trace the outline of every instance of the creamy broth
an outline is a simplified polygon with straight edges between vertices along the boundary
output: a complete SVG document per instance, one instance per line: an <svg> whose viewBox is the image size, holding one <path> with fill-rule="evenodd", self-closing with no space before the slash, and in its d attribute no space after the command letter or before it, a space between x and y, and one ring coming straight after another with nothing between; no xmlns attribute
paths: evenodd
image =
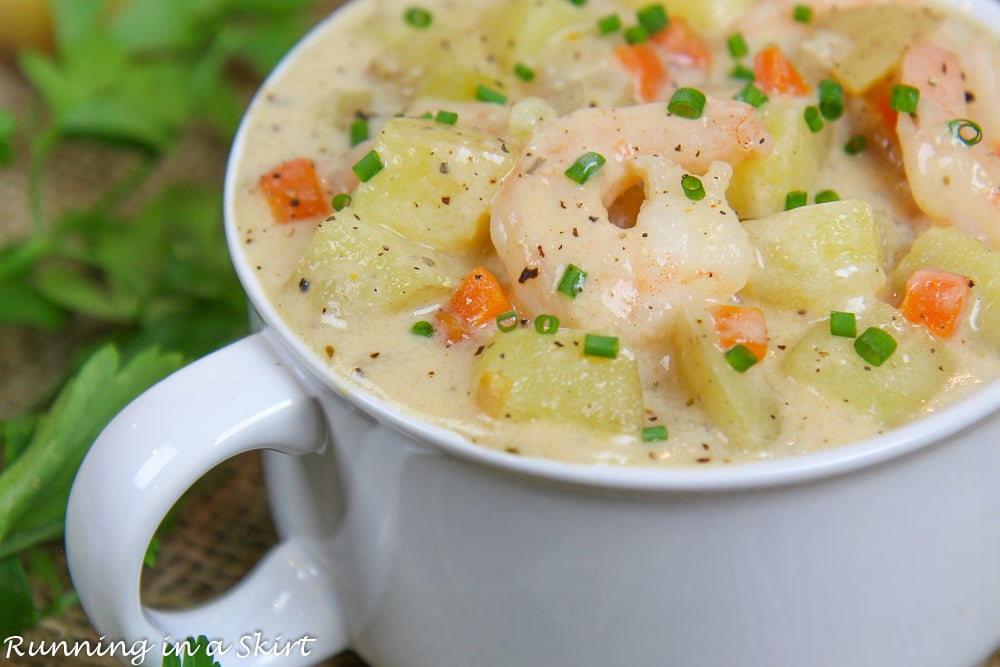
<svg viewBox="0 0 1000 667"><path fill-rule="evenodd" d="M758 4L743 0L665 3L672 21L683 16L709 61L694 62L686 49L655 51L670 74L652 99L637 99L636 79L616 54L643 3L586 2L581 7L563 0L515 3L423 1L433 20L428 28L411 27L402 19L411 2L366 0L349 5L261 91L248 119L246 146L238 166L236 212L244 251L281 318L347 383L375 394L423 419L446 426L489 448L573 462L642 465L730 464L817 450L866 438L952 402L998 374L997 334L987 330L991 293L983 279L971 289L956 335L936 338L900 315L900 265L914 240L929 229L950 223L924 211L907 183L905 157L891 125L878 125L876 93L900 77L896 61L877 82L855 92L846 86L844 114L817 133L787 132L787 118L802 123L806 107L816 105L819 81L837 80L845 39L828 6L860 3L815 3L808 23L793 18L793 2ZM821 145L807 182L810 208L818 191L834 191L841 202L865 202L877 234L878 272L884 285L830 301L776 305L765 289L739 287L722 296L683 296L658 310L656 324L640 331L630 325L636 314L573 321L573 308L596 307L585 282L579 302L559 293L540 306L526 296L524 281L497 254L488 236L491 220L481 221L477 239L454 248L422 247L420 258L449 275L453 292L467 273L482 265L498 278L526 330L535 336L534 320L559 308L563 328L616 336L624 360L634 359L642 391L636 418L625 427L578 422L575 415L508 419L505 407L487 409L480 367L494 340L506 335L493 320L469 330L467 339L445 342L437 316L449 300L448 290L393 308L374 308L362 303L333 303L317 289L323 268L302 265L320 225L351 225L353 204L328 216L276 223L259 179L290 159L307 158L314 163L327 200L358 187L351 168L378 142L378 133L400 114L413 118L446 109L459 115L455 126L438 123L441 132L471 126L509 153L509 171L524 167L532 131L546 132L547 123L578 108L666 104L678 86L695 88L709 94L708 108L743 91L748 82L732 75L735 66L753 67L755 53L777 43L809 84L810 93L800 96L773 93L752 115L787 112L768 125L761 160L798 136L803 146ZM789 359L810 327L824 326L832 311L858 313L860 334L871 317L900 340L911 339L945 359L933 387L904 413L885 417L789 372ZM676 336L678 313L685 308L710 308L719 303L759 309L767 320L766 355L732 382L738 389L750 377L768 395L767 436L740 434L740 420L723 427L697 381L679 378L685 357L696 358ZM516 60L531 67L536 77L528 83L505 69L497 88L507 96L504 103L478 101L448 83L479 69L488 83L496 80L497 63L515 60L495 33L496 22L476 18L502 4L517 7L560 5L545 16L573 14L548 36L522 26ZM994 40L937 6L933 21L913 20L920 38L993 68L1000 59ZM735 178L754 184L742 161L719 209L734 210L746 226L786 214L760 197L761 187L736 197ZM996 95L996 70L965 77L969 88L967 117L978 122L987 142L998 141L981 109ZM352 148L348 126L363 115L372 138ZM767 261L753 244L747 257L752 279ZM739 31L750 52L737 59L730 51L729 38ZM798 282L817 294L830 288L807 271ZM596 22L615 13L622 28L602 35ZM854 155L843 148L855 136L867 137L867 149ZM410 333L418 320L436 325L431 338ZM968 235L990 239L993 231L955 222ZM794 171L771 178L780 186L804 182ZM593 247L578 260L586 267ZM381 172L365 185L376 188ZM552 198L567 187L552 186ZM647 191L643 207L657 196ZM668 435L647 429L663 425Z"/></svg>

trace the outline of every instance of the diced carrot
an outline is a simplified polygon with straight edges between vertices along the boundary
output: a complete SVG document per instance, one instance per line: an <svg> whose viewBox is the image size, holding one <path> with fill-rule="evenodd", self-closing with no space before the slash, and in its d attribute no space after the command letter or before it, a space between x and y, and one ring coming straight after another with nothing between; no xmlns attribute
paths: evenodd
<svg viewBox="0 0 1000 667"><path fill-rule="evenodd" d="M647 102L654 101L662 97L668 77L667 68L656 49L648 43L623 45L616 48L615 52L619 61L632 78L634 95L637 102Z"/></svg>
<svg viewBox="0 0 1000 667"><path fill-rule="evenodd" d="M447 343L454 343L471 336L474 331L496 320L498 316L512 311L513 307L504 292L496 277L484 267L478 267L467 276L447 303L437 315L437 321L444 332Z"/></svg>
<svg viewBox="0 0 1000 667"><path fill-rule="evenodd" d="M763 311L758 308L729 305L719 305L711 308L710 313L714 322L719 344L723 350L728 350L739 344L746 346L760 361L766 355L768 344L768 337L766 323Z"/></svg>
<svg viewBox="0 0 1000 667"><path fill-rule="evenodd" d="M711 64L711 53L705 41L690 25L683 17L673 16L666 28L653 35L650 39L655 44L672 59L683 65L705 69Z"/></svg>
<svg viewBox="0 0 1000 667"><path fill-rule="evenodd" d="M318 177L313 161L306 158L296 158L280 165L261 176L259 182L276 222L285 223L328 215L333 210Z"/></svg>
<svg viewBox="0 0 1000 667"><path fill-rule="evenodd" d="M950 338L956 333L964 308L972 287L972 282L968 277L937 269L920 269L913 272L907 282L900 309L906 319L914 323L923 325L933 334L942 338Z"/></svg>
<svg viewBox="0 0 1000 667"><path fill-rule="evenodd" d="M757 85L766 93L791 96L805 96L811 92L811 88L779 46L773 45L760 50L754 57L754 72Z"/></svg>
<svg viewBox="0 0 1000 667"><path fill-rule="evenodd" d="M891 84L885 83L875 87L868 93L867 98L874 116L881 121L881 129L890 136L895 136L897 121L899 113L891 107Z"/></svg>

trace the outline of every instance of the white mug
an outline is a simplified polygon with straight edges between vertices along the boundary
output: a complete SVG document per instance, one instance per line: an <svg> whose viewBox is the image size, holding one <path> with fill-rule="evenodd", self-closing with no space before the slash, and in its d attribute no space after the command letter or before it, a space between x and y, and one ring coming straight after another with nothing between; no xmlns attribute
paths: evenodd
<svg viewBox="0 0 1000 667"><path fill-rule="evenodd" d="M134 401L102 433L79 470L67 510L66 541L72 580L96 629L121 649L126 662L160 665L162 650L190 635L205 635L221 665L310 665L350 647L376 667L594 667L615 664L648 667L972 667L1000 644L1000 382L932 416L874 439L824 452L741 466L667 470L573 465L486 450L338 382L278 318L241 254L234 223L232 173L226 187L227 233L237 271L261 323L259 331L175 373ZM143 607L139 585L144 552L160 521L186 488L222 460L255 449L264 450L267 489L280 542L235 589L203 607L169 613ZM982 0L971 4L999 26L998 9ZM239 161L245 136L239 133L230 159Z"/></svg>

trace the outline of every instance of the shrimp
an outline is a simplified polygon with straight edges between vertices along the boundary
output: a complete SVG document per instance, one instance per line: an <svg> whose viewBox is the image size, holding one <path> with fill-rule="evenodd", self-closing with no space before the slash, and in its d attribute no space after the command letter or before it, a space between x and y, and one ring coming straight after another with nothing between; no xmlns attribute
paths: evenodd
<svg viewBox="0 0 1000 667"><path fill-rule="evenodd" d="M969 146L959 140L950 125L952 121L969 118L966 83L958 56L938 45L924 44L910 50L904 58L901 67L901 82L919 89L920 96L916 113L899 113L896 129L900 143L903 163L912 194L919 208L937 224L952 224L968 234L987 240L993 247L1000 248L1000 158L986 140Z"/></svg>
<svg viewBox="0 0 1000 667"><path fill-rule="evenodd" d="M737 101L709 99L701 119L691 120L668 114L662 102L623 108L589 108L542 122L499 189L491 210L491 236L498 255L506 269L517 303L531 315L552 314L570 326L618 330L635 345L665 333L677 307L689 302L728 299L743 286L751 270L752 249L741 224L724 199L734 163L770 150L771 140L753 107ZM565 171L585 152L598 152L607 162L581 185L565 176ZM570 264L587 273L582 289L572 298L557 289ZM706 196L701 201L691 201L680 185L685 175L701 174Z"/></svg>

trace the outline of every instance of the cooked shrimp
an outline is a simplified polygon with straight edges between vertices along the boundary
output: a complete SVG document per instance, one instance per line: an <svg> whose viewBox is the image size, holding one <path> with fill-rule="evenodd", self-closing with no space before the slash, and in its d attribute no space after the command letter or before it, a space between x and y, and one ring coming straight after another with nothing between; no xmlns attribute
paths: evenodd
<svg viewBox="0 0 1000 667"><path fill-rule="evenodd" d="M634 344L663 334L678 306L692 301L727 300L744 285L751 269L752 250L738 218L724 200L733 165L770 148L770 138L752 107L739 102L710 99L700 120L690 120L668 114L662 102L624 108L583 109L542 123L494 198L491 219L492 241L507 271L519 306L529 315L554 314L570 326L619 330ZM565 175L565 171L585 152L596 152L607 160L582 186ZM571 264L587 273L582 289L573 299L556 289ZM698 202L687 198L681 185L683 176L701 173L706 196Z"/></svg>
<svg viewBox="0 0 1000 667"><path fill-rule="evenodd" d="M958 55L935 45L925 44L912 48L903 59L901 70L902 83L913 86L921 92L916 114L899 114L896 128L900 143L904 166L914 199L919 207L938 224L952 224L969 234L986 239L992 246L1000 248L1000 160L986 139L970 146L959 140L950 125L952 121L969 118L966 83Z"/></svg>

